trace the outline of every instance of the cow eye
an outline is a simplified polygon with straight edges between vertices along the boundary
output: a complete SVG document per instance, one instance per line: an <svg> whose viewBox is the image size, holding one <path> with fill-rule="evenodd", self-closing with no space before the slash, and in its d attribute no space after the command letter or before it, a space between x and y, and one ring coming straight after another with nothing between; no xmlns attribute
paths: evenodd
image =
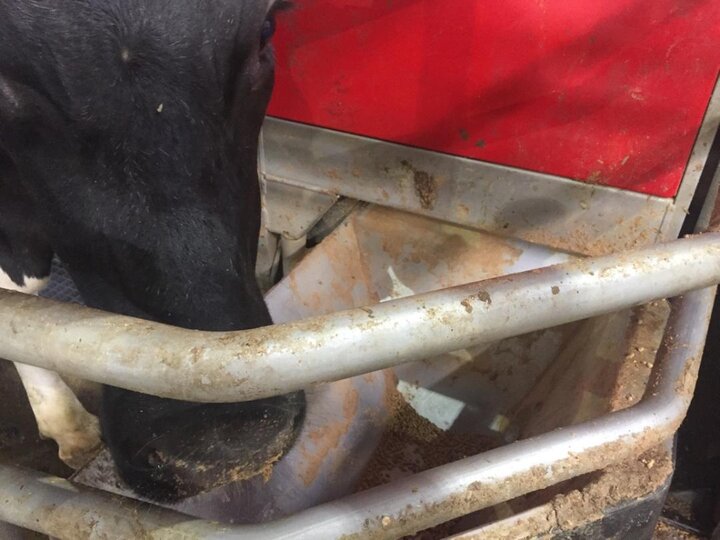
<svg viewBox="0 0 720 540"><path fill-rule="evenodd" d="M264 48L269 42L275 33L276 29L276 25L275 14L271 13L264 21L261 33L261 47Z"/></svg>
<svg viewBox="0 0 720 540"><path fill-rule="evenodd" d="M261 48L264 48L270 41L274 35L276 30L276 15L281 12L287 11L293 8L294 6L293 2L289 0L277 0L270 10L263 24L261 32Z"/></svg>

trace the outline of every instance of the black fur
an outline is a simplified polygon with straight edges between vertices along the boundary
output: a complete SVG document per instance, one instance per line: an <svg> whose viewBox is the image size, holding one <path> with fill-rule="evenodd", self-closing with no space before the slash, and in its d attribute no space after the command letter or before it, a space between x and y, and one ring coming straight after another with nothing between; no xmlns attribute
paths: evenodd
<svg viewBox="0 0 720 540"><path fill-rule="evenodd" d="M0 269L6 273L16 285L24 286L26 277L43 278L49 276L52 256L52 250L40 224L34 218L33 203L18 183L2 180L12 178L15 172L11 161L0 150Z"/></svg>
<svg viewBox="0 0 720 540"><path fill-rule="evenodd" d="M261 0L0 0L0 192L22 192L22 204L0 197L0 214L27 206L27 226L37 244L36 255L46 266L31 272L46 271L52 250L63 260L88 305L102 309L194 329L231 331L272 324L254 277L260 211L257 166L258 135L272 89L275 59L266 41L268 9ZM236 455L258 454L246 467L261 469L269 436L251 439L235 436L260 409L287 450L293 439L305 404L301 394L258 403L200 406L151 398L119 389L107 388L104 401L103 432L122 476L145 497L169 501L212 488ZM151 454L153 443L170 438L176 446ZM171 433L183 432L184 426L192 426L184 443ZM186 474L188 461L207 473ZM222 451L202 453L222 438ZM174 464L183 461L182 475Z"/></svg>

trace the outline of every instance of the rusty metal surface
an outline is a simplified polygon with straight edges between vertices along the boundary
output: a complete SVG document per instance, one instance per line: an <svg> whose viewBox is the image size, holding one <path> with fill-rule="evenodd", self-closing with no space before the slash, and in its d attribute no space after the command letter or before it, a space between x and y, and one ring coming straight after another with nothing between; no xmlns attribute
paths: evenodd
<svg viewBox="0 0 720 540"><path fill-rule="evenodd" d="M192 331L4 291L0 293L0 357L96 381L161 396L205 402L243 401L284 393L317 383L338 380L418 359L614 311L720 282L720 234L708 234L618 255L582 260L438 291L272 327L236 332L206 332Z"/></svg>

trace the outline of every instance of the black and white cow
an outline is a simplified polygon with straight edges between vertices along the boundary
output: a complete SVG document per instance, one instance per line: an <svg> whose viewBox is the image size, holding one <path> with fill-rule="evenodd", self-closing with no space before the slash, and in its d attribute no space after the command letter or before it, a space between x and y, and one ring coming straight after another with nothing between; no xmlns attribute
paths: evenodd
<svg viewBox="0 0 720 540"><path fill-rule="evenodd" d="M64 262L88 306L193 329L216 330L244 329L272 324L254 276L260 209L257 169L258 136L273 86L274 60L270 43L276 13L287 6L283 0L0 0L0 286L34 294L46 283L53 253ZM244 476L256 474L291 446L302 422L305 404L302 393L242 404L200 404L161 399L107 386L103 391L102 434L122 477L141 495L158 500L175 501ZM37 368L18 366L42 433L57 440L62 458L76 466L99 442L98 420L86 411L57 375Z"/></svg>

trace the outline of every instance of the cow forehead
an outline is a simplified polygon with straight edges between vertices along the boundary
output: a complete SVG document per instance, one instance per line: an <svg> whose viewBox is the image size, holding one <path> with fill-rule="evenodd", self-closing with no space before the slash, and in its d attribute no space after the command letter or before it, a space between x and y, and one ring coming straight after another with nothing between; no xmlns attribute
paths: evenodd
<svg viewBox="0 0 720 540"><path fill-rule="evenodd" d="M142 96L162 95L163 109L169 109L167 101L174 95L180 103L193 103L192 96L201 93L225 91L224 81L229 80L228 66L235 66L231 59L251 54L259 41L263 20L280 0L175 0L170 2L151 0L89 0L75 4L76 0L58 0L47 5L30 0L0 1L0 74L11 69L34 87L42 88L68 111L82 112L82 118L102 119L113 111L103 113L109 100L120 101L132 94L117 92L117 84L129 80ZM52 50L52 55L32 54L37 50ZM77 9L60 9L71 4ZM207 98L206 104L220 101ZM67 39L68 34L82 39ZM112 86L102 81L116 81ZM0 98L4 89L0 83Z"/></svg>

